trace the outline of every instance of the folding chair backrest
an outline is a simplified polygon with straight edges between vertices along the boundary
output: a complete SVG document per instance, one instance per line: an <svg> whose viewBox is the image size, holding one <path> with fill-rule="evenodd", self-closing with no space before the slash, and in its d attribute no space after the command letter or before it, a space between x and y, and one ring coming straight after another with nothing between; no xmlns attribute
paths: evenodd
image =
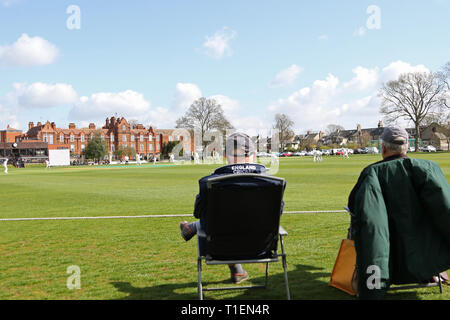
<svg viewBox="0 0 450 320"><path fill-rule="evenodd" d="M252 259L272 256L276 252L283 194L286 181L281 178L256 174L231 174L210 179L208 182L206 220L206 254L216 259Z"/></svg>

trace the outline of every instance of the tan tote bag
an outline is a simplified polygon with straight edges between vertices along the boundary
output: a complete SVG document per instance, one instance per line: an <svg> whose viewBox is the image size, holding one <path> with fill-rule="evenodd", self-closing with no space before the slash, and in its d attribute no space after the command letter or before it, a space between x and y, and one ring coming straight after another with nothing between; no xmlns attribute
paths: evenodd
<svg viewBox="0 0 450 320"><path fill-rule="evenodd" d="M347 293L351 295L357 295L357 288L356 265L356 252L353 240L343 239L341 243L337 258L332 272L330 281L329 285L334 287Z"/></svg>

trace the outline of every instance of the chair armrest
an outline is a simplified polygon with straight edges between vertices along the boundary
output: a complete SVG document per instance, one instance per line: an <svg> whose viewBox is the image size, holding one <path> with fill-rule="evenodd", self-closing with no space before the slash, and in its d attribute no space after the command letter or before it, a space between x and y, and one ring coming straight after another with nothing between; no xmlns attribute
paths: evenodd
<svg viewBox="0 0 450 320"><path fill-rule="evenodd" d="M288 235L287 231L280 225L279 228L279 235L286 236L284 235Z"/></svg>

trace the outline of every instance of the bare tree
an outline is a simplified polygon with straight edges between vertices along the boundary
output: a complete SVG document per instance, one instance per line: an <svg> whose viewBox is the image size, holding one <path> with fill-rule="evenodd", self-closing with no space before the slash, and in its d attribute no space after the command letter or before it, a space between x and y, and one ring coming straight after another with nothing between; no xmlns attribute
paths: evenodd
<svg viewBox="0 0 450 320"><path fill-rule="evenodd" d="M437 74L437 75L442 82L444 87L445 92L442 103L444 107L449 108L450 108L450 62L447 62Z"/></svg>
<svg viewBox="0 0 450 320"><path fill-rule="evenodd" d="M287 143L294 138L295 134L292 128L294 124L294 122L290 119L288 115L284 114L276 114L275 117L275 122L274 129L278 130L280 146L281 146L281 150L284 150L286 143Z"/></svg>
<svg viewBox="0 0 450 320"><path fill-rule="evenodd" d="M336 132L345 130L346 129L342 126L337 124L329 124L328 126L327 124L326 131L325 129L327 135L329 135Z"/></svg>
<svg viewBox="0 0 450 320"><path fill-rule="evenodd" d="M204 147L206 144L205 139L205 133L211 130L219 130L224 134L227 129L232 129L233 127L229 121L226 118L221 106L213 99L207 99L202 97L192 103L186 114L176 121L176 128L199 130L201 135L200 137Z"/></svg>
<svg viewBox="0 0 450 320"><path fill-rule="evenodd" d="M365 131L361 133L358 138L359 138L359 145L363 148L369 146L370 143L372 139L371 135L367 132L366 133Z"/></svg>
<svg viewBox="0 0 450 320"><path fill-rule="evenodd" d="M421 136L420 128L424 120L428 115L436 110L443 105L443 97L445 93L445 89L444 84L436 74L430 73L418 73L409 73L400 75L398 80L389 81L380 88L379 95L382 100L380 111L387 123L391 123L401 118L411 121L414 125L415 129L415 148L419 151L419 139Z"/></svg>

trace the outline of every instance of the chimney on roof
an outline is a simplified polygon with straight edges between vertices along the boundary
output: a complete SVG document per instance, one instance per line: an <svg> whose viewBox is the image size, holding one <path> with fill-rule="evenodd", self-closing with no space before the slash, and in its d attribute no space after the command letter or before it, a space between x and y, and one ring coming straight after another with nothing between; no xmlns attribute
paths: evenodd
<svg viewBox="0 0 450 320"><path fill-rule="evenodd" d="M74 123L69 123L69 129L75 129L76 127Z"/></svg>
<svg viewBox="0 0 450 320"><path fill-rule="evenodd" d="M378 124L378 128L383 128L383 124L381 120L380 120Z"/></svg>
<svg viewBox="0 0 450 320"><path fill-rule="evenodd" d="M37 124L38 127L42 126L42 124L43 123L39 122Z"/></svg>
<svg viewBox="0 0 450 320"><path fill-rule="evenodd" d="M359 124L357 124L357 131L360 132L361 132L361 125Z"/></svg>
<svg viewBox="0 0 450 320"><path fill-rule="evenodd" d="M96 127L94 123L90 123L89 125L89 129L95 129Z"/></svg>
<svg viewBox="0 0 450 320"><path fill-rule="evenodd" d="M109 118L106 118L105 125L106 128L109 128L110 122Z"/></svg>
<svg viewBox="0 0 450 320"><path fill-rule="evenodd" d="M33 122L29 122L28 127L28 129L30 129L34 127L34 123Z"/></svg>
<svg viewBox="0 0 450 320"><path fill-rule="evenodd" d="M53 129L56 129L56 125L54 121L53 123L52 121L51 126Z"/></svg>

